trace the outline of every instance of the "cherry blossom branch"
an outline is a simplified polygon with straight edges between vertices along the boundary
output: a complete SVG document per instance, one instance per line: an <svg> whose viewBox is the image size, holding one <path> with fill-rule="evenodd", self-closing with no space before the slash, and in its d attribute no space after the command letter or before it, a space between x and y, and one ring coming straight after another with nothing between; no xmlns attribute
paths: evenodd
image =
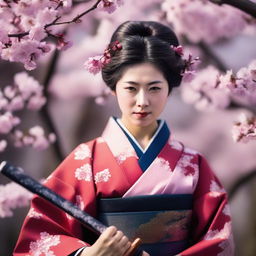
<svg viewBox="0 0 256 256"><path fill-rule="evenodd" d="M44 27L46 31L46 32L49 36L49 34L47 30L48 27L56 25L61 25L66 24L77 23L81 22L80 18L97 8L98 4L103 0L97 0L97 2L91 7L82 13L76 16L76 17L69 21L60 22L56 22L61 18L60 16L56 17L56 19L51 23L45 25ZM27 31L27 32L11 34L8 34L9 37L18 37L19 39L25 36L29 35L29 31Z"/></svg>
<svg viewBox="0 0 256 256"><path fill-rule="evenodd" d="M50 131L52 131L56 136L56 140L54 144L53 144L56 155L59 161L62 161L64 158L64 154L62 150L61 141L57 129L52 119L49 108L50 96L48 90L52 76L54 75L59 57L60 53L56 48L53 55L47 71L44 83L44 94L47 99L47 102L41 110L41 113L44 120Z"/></svg>
<svg viewBox="0 0 256 256"><path fill-rule="evenodd" d="M239 9L256 18L256 4L253 2L249 0L208 0L211 2L215 4L221 5L224 4L230 5Z"/></svg>
<svg viewBox="0 0 256 256"><path fill-rule="evenodd" d="M213 51L210 46L206 43L202 41L196 44L191 42L187 37L183 35L182 37L182 41L189 45L194 45L200 47L200 48L204 54L210 58L215 64L218 69L224 72L228 69L225 65L220 59Z"/></svg>
<svg viewBox="0 0 256 256"><path fill-rule="evenodd" d="M48 23L45 27L45 29L51 26L56 25L61 25L66 24L77 23L81 22L80 18L83 17L83 16L97 8L98 4L103 0L97 0L97 2L90 8L84 12L79 15L78 15L70 21L58 22L60 23L56 22L58 19L58 18L53 22L49 24Z"/></svg>
<svg viewBox="0 0 256 256"><path fill-rule="evenodd" d="M254 169L248 172L248 173L244 175L239 178L233 183L228 191L229 199L231 200L233 199L240 188L245 185L249 182L256 177L256 169Z"/></svg>

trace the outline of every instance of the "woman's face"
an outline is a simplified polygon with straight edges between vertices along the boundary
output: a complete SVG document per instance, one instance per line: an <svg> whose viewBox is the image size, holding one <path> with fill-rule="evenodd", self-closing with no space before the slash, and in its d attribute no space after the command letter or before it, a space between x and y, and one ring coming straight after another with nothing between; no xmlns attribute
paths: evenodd
<svg viewBox="0 0 256 256"><path fill-rule="evenodd" d="M122 120L124 124L131 128L134 127L134 128L143 127L156 126L156 121L162 112L168 99L168 95L169 89L167 80L164 77L161 71L152 64L148 63L141 63L143 64L138 64L128 67L124 72L121 78L116 85L116 91L113 93L116 95L119 106L122 113Z"/></svg>

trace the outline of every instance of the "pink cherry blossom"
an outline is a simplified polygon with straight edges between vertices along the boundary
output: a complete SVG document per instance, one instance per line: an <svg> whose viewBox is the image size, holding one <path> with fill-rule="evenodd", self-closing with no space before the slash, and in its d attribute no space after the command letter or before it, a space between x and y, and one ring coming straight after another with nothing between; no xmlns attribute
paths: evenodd
<svg viewBox="0 0 256 256"><path fill-rule="evenodd" d="M116 4L114 0L102 0L97 7L98 9L108 12L109 14L113 13L116 9Z"/></svg>
<svg viewBox="0 0 256 256"><path fill-rule="evenodd" d="M234 141L237 142L241 142L246 143L252 140L255 140L256 138L256 117L251 115L246 115L245 113L241 113L239 117L239 121L236 122L233 127L232 132L232 136Z"/></svg>
<svg viewBox="0 0 256 256"><path fill-rule="evenodd" d="M19 72L21 73L17 73L14 77L14 82L21 94L24 99L28 99L31 95L35 94L37 95L42 93L42 87L37 80L30 76L25 72Z"/></svg>
<svg viewBox="0 0 256 256"><path fill-rule="evenodd" d="M31 137L33 138L33 142L32 143L33 148L35 148L39 150L44 150L44 149L48 148L50 143L55 141L54 139L54 135L52 134L48 139L45 135L45 133L42 127L38 126L36 126L31 128L30 128L28 132Z"/></svg>
<svg viewBox="0 0 256 256"><path fill-rule="evenodd" d="M0 185L0 217L2 218L14 216L12 210L16 208L21 207L28 206L29 203L33 195L25 189L19 185L13 182L12 182L5 185Z"/></svg>
<svg viewBox="0 0 256 256"><path fill-rule="evenodd" d="M7 145L7 141L5 140L0 140L0 152L2 152L6 149Z"/></svg>
<svg viewBox="0 0 256 256"><path fill-rule="evenodd" d="M27 106L28 109L33 110L37 110L41 109L41 108L46 102L46 98L41 95L34 95L36 96L32 96L29 100Z"/></svg>
<svg viewBox="0 0 256 256"><path fill-rule="evenodd" d="M15 88L14 88L11 86L6 86L3 91L4 96L8 98L9 99L11 99L15 96L16 92Z"/></svg>
<svg viewBox="0 0 256 256"><path fill-rule="evenodd" d="M38 126L36 126L29 129L29 134L36 137L39 137L44 135L44 131L42 127Z"/></svg>
<svg viewBox="0 0 256 256"><path fill-rule="evenodd" d="M89 58L84 64L85 69L87 70L91 73L96 74L100 71L103 66L103 64L101 60L102 56L101 55L97 55L99 56L89 57Z"/></svg>
<svg viewBox="0 0 256 256"><path fill-rule="evenodd" d="M49 142L52 143L56 142L56 135L54 133L50 133L48 137Z"/></svg>
<svg viewBox="0 0 256 256"><path fill-rule="evenodd" d="M236 35L246 28L248 16L241 11L237 9L227 5L225 7L219 6L210 2L211 1L185 0L174 1L172 0L165 0L162 4L162 9L165 14L166 20L174 26L174 30L179 34L185 34L191 41L196 42L203 40L209 43L213 43L214 42L221 38L229 38Z"/></svg>
<svg viewBox="0 0 256 256"><path fill-rule="evenodd" d="M219 87L228 89L232 97L233 95L234 99L236 99L246 104L251 104L256 105L256 83L255 79L256 67L256 60L254 60L247 66L249 67L242 67L235 75L231 70L226 73L227 74L222 75L221 74L219 78L220 82Z"/></svg>
<svg viewBox="0 0 256 256"><path fill-rule="evenodd" d="M182 97L184 101L190 104L194 104L195 107L200 110L213 110L217 108L226 108L230 103L230 98L229 91L225 88L221 88L218 86L219 82L219 71L212 66L210 66L197 73L194 79L189 83L184 83L182 87Z"/></svg>
<svg viewBox="0 0 256 256"><path fill-rule="evenodd" d="M35 26L31 28L29 34L29 38L33 40L40 41L44 39L47 35L44 28L42 26L38 25L39 26Z"/></svg>
<svg viewBox="0 0 256 256"><path fill-rule="evenodd" d="M7 109L9 111L15 111L23 109L25 104L24 103L24 99L19 95L18 95L12 99L9 103Z"/></svg>
<svg viewBox="0 0 256 256"><path fill-rule="evenodd" d="M46 8L42 10L39 10L36 17L36 22L39 24L37 25L42 24L48 24L54 21L54 20L57 16L58 15L58 11L51 8Z"/></svg>
<svg viewBox="0 0 256 256"><path fill-rule="evenodd" d="M15 126L19 124L20 123L20 119L18 117L14 117L11 112L7 112L1 115L0 116L0 133L5 134L9 133L13 128Z"/></svg>
<svg viewBox="0 0 256 256"><path fill-rule="evenodd" d="M66 50L71 47L72 47L73 43L70 41L65 41L64 37L60 37L58 40L57 47L57 49L62 50Z"/></svg>
<svg viewBox="0 0 256 256"><path fill-rule="evenodd" d="M2 27L1 26L0 35L0 42L3 44L5 44L9 42L8 31L6 30Z"/></svg>

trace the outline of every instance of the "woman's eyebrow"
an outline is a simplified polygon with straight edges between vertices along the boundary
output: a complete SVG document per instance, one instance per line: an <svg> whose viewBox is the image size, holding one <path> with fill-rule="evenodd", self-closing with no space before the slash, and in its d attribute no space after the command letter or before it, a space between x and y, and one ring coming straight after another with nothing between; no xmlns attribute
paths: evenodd
<svg viewBox="0 0 256 256"><path fill-rule="evenodd" d="M160 83L164 83L161 81L157 80L155 81L150 82L146 85L151 85ZM139 85L139 83L132 81L126 81L123 83L127 83L133 85Z"/></svg>

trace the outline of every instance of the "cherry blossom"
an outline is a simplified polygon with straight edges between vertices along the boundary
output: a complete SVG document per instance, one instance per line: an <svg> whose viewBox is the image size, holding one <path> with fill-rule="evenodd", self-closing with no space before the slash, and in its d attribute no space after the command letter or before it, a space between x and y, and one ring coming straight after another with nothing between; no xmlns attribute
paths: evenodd
<svg viewBox="0 0 256 256"><path fill-rule="evenodd" d="M0 133L5 134L9 133L12 129L20 123L20 119L18 117L12 116L14 115L10 112L6 112L2 115L0 115Z"/></svg>
<svg viewBox="0 0 256 256"><path fill-rule="evenodd" d="M7 141L5 140L0 140L0 152L3 152L7 146Z"/></svg>
<svg viewBox="0 0 256 256"><path fill-rule="evenodd" d="M256 78L255 80L256 74L256 60L254 60L246 67L244 67L239 70L235 75L232 70L227 71L225 75L220 75L219 79L220 81L219 87L228 89L230 93L236 100L241 101L246 104L249 104L256 105Z"/></svg>
<svg viewBox="0 0 256 256"><path fill-rule="evenodd" d="M227 107L230 103L230 95L229 91L225 88L219 86L219 77L220 75L218 70L212 66L208 66L208 67L199 71L194 79L189 83L184 83L182 87L182 97L185 102L190 104L194 104L195 107L200 110L214 110L218 108L222 109Z"/></svg>
<svg viewBox="0 0 256 256"><path fill-rule="evenodd" d="M180 1L165 0L162 4L162 9L165 14L166 20L174 26L174 30L179 34L184 34L193 42L198 42L203 40L211 44L221 38L229 38L236 35L246 28L248 24L249 17L241 11L235 8L228 6L223 7L212 3L206 0L178 0Z"/></svg>
<svg viewBox="0 0 256 256"><path fill-rule="evenodd" d="M124 4L123 0L102 0L99 4L97 8L104 11L108 12L109 14L113 13L116 9L116 8Z"/></svg>
<svg viewBox="0 0 256 256"><path fill-rule="evenodd" d="M15 208L28 206L31 199L33 195L25 189L19 185L13 182L12 182L5 185L0 185L0 217L3 218L8 217L12 217L13 215L12 209L16 209Z"/></svg>
<svg viewBox="0 0 256 256"><path fill-rule="evenodd" d="M69 10L72 5L72 0L64 1L60 0L54 1L42 1L38 0L32 1L27 1L23 0L21 1L14 1L5 5L6 7L1 9L2 13L2 16L6 16L6 19L1 20L2 25L5 29L1 31L0 36L1 54L1 58L13 62L20 62L24 64L25 69L30 70L37 68L37 63L40 57L48 53L53 49L52 44L41 40L45 40L50 35L58 39L58 35L55 35L58 29L47 28L46 25L50 24ZM62 42L66 45L65 39ZM9 36L11 35L17 35L15 36Z"/></svg>
<svg viewBox="0 0 256 256"><path fill-rule="evenodd" d="M46 149L50 144L55 142L56 139L54 134L52 133L46 136L44 132L42 127L36 126L33 127L24 132L18 129L18 125L22 124L17 112L26 109L35 111L40 110L45 103L46 103L46 99L43 94L43 88L36 79L30 76L25 72L19 72L14 77L14 81L13 85L9 85L0 90L0 133L10 137L14 142L14 146L18 147L27 146L31 146L37 149ZM1 144L1 152L5 149L7 145L7 141L5 139Z"/></svg>
<svg viewBox="0 0 256 256"><path fill-rule="evenodd" d="M85 69L89 71L91 73L96 74L102 69L103 65L102 61L101 60L102 56L101 55L97 55L99 56L90 57L85 61L84 65Z"/></svg>
<svg viewBox="0 0 256 256"><path fill-rule="evenodd" d="M237 142L241 142L246 143L252 140L255 140L256 138L256 117L248 114L242 113L241 113L239 117L239 121L237 121L234 125L232 129L232 136L234 141Z"/></svg>

